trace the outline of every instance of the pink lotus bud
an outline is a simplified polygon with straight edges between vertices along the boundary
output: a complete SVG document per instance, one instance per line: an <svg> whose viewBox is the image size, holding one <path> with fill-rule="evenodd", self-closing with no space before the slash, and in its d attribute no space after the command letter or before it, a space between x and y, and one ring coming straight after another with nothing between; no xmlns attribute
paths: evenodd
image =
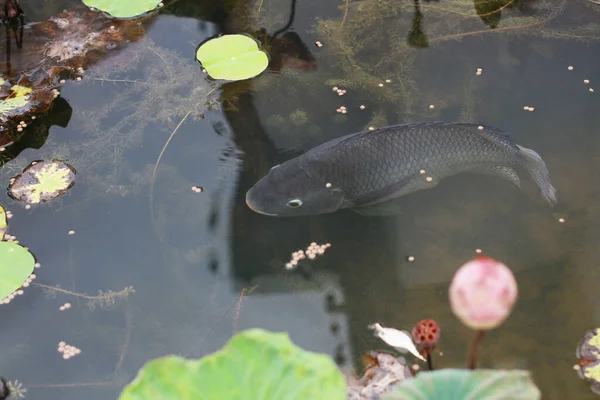
<svg viewBox="0 0 600 400"><path fill-rule="evenodd" d="M510 269L504 264L485 256L479 256L460 267L454 276L449 289L449 295L452 312L467 326L476 330L488 330L499 326L510 314L518 294L517 283Z"/></svg>

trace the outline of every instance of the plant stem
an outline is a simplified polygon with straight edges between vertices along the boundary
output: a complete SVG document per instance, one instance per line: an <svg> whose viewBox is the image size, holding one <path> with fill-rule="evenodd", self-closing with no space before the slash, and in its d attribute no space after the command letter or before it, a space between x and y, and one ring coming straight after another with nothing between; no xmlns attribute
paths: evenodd
<svg viewBox="0 0 600 400"><path fill-rule="evenodd" d="M434 369L432 364L432 360L431 353L433 351L428 351L427 354L427 364L430 371L433 371Z"/></svg>
<svg viewBox="0 0 600 400"><path fill-rule="evenodd" d="M472 343L469 356L468 363L468 368L474 370L476 367L479 350L481 343L482 342L486 332L485 330L478 330L474 340Z"/></svg>

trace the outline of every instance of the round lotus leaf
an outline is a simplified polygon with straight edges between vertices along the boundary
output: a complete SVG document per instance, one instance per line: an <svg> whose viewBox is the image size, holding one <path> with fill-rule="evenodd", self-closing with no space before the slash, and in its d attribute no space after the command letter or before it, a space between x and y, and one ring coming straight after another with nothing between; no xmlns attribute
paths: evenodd
<svg viewBox="0 0 600 400"><path fill-rule="evenodd" d="M25 248L18 244L11 242L0 241L0 299L3 299L22 286L22 285L34 270L35 260L32 254Z"/></svg>
<svg viewBox="0 0 600 400"><path fill-rule="evenodd" d="M345 380L335 364L328 356L305 351L293 344L286 333L272 333L258 329L252 329L237 334L220 351L199 360L189 360L175 356L167 356L150 361L140 370L137 376L123 391L118 400L204 400L271 400L275 399L298 400L346 400Z"/></svg>
<svg viewBox="0 0 600 400"><path fill-rule="evenodd" d="M24 169L21 174L11 179L11 184L9 187L9 195L16 200L26 203L33 204L43 203L52 200L68 191L72 186L76 177L75 170L70 166L64 162L53 160L55 161L37 161L32 163Z"/></svg>
<svg viewBox="0 0 600 400"><path fill-rule="evenodd" d="M431 372L422 372L415 378L406 380L400 384L389 394L383 397L384 400L467 400L471 399L520 400L536 400L541 398L541 393L532 380L529 372L521 370L474 370L444 369Z"/></svg>
<svg viewBox="0 0 600 400"><path fill-rule="evenodd" d="M114 17L121 18L130 18L139 16L148 12L156 8L160 4L161 0L83 0L84 4L89 7L95 8Z"/></svg>
<svg viewBox="0 0 600 400"><path fill-rule="evenodd" d="M257 41L248 36L240 34L231 34L208 40L199 46L196 53L196 58L211 77L215 79L221 79L234 81L248 79L256 76L263 72L267 67L269 63L269 59L267 55L264 51L260 50Z"/></svg>

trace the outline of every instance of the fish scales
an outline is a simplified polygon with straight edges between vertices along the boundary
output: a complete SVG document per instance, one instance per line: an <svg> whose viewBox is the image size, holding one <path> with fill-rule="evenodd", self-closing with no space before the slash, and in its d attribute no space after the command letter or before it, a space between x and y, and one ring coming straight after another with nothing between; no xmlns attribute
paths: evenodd
<svg viewBox="0 0 600 400"><path fill-rule="evenodd" d="M404 177L417 173L422 169L426 171L422 179L429 176L436 180L479 166L516 163L517 148L510 140L501 137L497 142L484 138L483 135L494 135L484 130L474 134L471 129L442 123L410 126L400 130L396 127L383 128L378 131L362 132L332 147L316 148L306 153L306 164L315 164L314 172L324 181L333 182L342 188L348 200L352 201L364 194L380 190Z"/></svg>

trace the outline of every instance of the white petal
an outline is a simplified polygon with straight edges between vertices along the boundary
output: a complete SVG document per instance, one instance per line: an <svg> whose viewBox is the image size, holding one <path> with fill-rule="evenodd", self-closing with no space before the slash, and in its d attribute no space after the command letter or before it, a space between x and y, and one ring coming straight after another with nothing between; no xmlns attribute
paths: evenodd
<svg viewBox="0 0 600 400"><path fill-rule="evenodd" d="M379 338L389 345L402 352L409 352L422 361L426 361L419 353L414 344L411 337L407 332L398 330L393 328L387 328L383 327L378 323L374 323L371 327Z"/></svg>

